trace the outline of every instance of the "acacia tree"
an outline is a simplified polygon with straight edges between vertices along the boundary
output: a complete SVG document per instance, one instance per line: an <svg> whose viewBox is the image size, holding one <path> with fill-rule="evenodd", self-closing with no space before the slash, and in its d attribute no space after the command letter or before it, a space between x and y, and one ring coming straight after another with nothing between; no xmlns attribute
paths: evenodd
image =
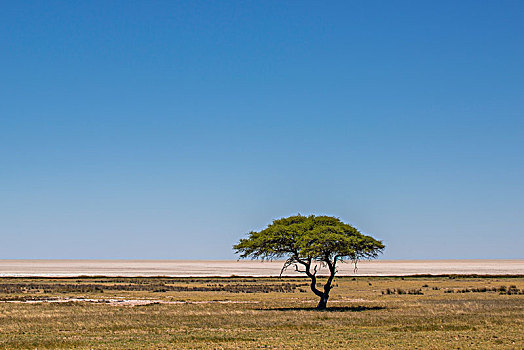
<svg viewBox="0 0 524 350"><path fill-rule="evenodd" d="M344 223L338 218L327 216L303 216L299 215L274 220L268 227L258 232L253 231L249 233L247 238L242 239L233 247L242 259L250 257L254 259L258 258L271 260L281 258L286 258L281 274L290 266L294 266L296 271L304 273L311 279L311 289L320 299L317 309L326 309L330 291L333 287L332 283L337 271L337 263L346 260L351 260L356 264L357 260L376 258L385 247L382 242L361 233L351 225ZM317 289L317 274L320 265L328 268L329 275L325 284L321 289Z"/></svg>

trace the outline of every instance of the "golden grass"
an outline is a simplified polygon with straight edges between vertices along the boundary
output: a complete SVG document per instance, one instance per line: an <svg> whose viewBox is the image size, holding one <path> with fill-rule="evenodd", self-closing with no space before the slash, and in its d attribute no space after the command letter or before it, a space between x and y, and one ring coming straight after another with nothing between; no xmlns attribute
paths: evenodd
<svg viewBox="0 0 524 350"><path fill-rule="evenodd" d="M336 279L337 288L333 289L327 311L313 311L318 299L302 285L308 280L297 278L204 278L198 279L108 278L31 279L25 278L1 278L0 285L22 284L28 287L22 291L0 293L0 300L87 298L103 300L114 298L159 300L165 302L186 302L173 304L152 304L144 306L116 306L103 302L29 303L0 302L0 349L256 349L390 349L394 348L423 349L524 349L524 294L503 294L491 290L495 287L514 285L519 291L524 289L524 277L505 278L501 277L482 278L416 277L397 278L389 277L345 277ZM158 291L161 284L166 286L209 287L217 289L231 285L244 285L250 293L234 292L239 289L200 291ZM49 284L64 285L84 285L83 291L63 291L63 287L50 288ZM388 289L420 290L422 295L383 293ZM297 285L291 292L267 291L285 283ZM485 288L485 292L450 293L445 291ZM47 285L48 291L29 288L38 284ZM120 285L143 290L119 290L113 285ZM89 285L106 286L100 289L90 290ZM252 288L248 286L265 286L269 288Z"/></svg>

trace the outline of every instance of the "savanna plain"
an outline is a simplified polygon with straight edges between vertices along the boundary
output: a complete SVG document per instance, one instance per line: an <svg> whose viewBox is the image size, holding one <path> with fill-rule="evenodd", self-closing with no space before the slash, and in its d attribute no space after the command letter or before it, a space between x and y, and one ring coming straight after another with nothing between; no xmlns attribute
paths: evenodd
<svg viewBox="0 0 524 350"><path fill-rule="evenodd" d="M337 277L326 311L315 311L317 299L310 291L307 279L298 277L277 278L273 277L210 277L188 278L146 277L72 277L68 278L12 277L0 278L0 349L259 349L393 349L397 348L424 349L524 349L524 276L443 275L438 276L370 277Z"/></svg>

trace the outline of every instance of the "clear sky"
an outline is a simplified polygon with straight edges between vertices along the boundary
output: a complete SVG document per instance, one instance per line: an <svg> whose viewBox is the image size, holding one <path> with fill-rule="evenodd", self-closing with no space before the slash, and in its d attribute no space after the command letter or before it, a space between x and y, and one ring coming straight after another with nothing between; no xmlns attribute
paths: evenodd
<svg viewBox="0 0 524 350"><path fill-rule="evenodd" d="M231 246L248 231L264 228L272 219L293 214L331 214L380 239L388 246L382 258L524 258L524 2L520 1L202 1L1 1L0 10L0 258L130 258L235 259Z"/></svg>

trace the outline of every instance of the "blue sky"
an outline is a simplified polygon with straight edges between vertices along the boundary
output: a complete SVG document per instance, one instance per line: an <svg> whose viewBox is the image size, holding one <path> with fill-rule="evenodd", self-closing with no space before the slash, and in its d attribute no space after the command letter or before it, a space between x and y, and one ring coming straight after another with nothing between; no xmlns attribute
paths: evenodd
<svg viewBox="0 0 524 350"><path fill-rule="evenodd" d="M0 258L130 258L235 259L231 246L248 231L264 228L272 219L297 213L331 214L386 242L385 259L523 258L524 228L524 4L520 1L355 2L263 1L87 1L1 2L0 23Z"/></svg>

